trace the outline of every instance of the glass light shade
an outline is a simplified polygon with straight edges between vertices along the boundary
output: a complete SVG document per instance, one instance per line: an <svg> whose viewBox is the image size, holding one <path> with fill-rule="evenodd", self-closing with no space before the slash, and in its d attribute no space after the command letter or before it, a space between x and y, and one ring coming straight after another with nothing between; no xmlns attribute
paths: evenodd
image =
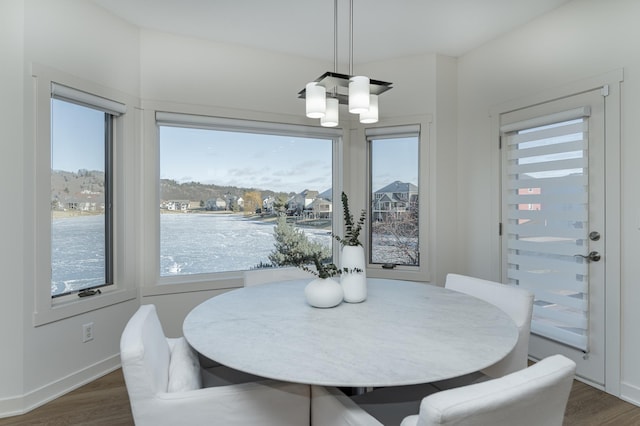
<svg viewBox="0 0 640 426"><path fill-rule="evenodd" d="M339 123L339 102L337 98L327 97L326 100L326 112L325 116L321 118L321 125L325 127L336 127Z"/></svg>
<svg viewBox="0 0 640 426"><path fill-rule="evenodd" d="M368 111L370 99L370 91L369 87L370 81L368 77L362 76L354 76L350 78L349 87L349 113L359 114L363 112Z"/></svg>
<svg viewBox="0 0 640 426"><path fill-rule="evenodd" d="M378 95L373 95L373 93L370 97L370 101L369 110L360 114L360 122L364 124L369 124L378 122Z"/></svg>
<svg viewBox="0 0 640 426"><path fill-rule="evenodd" d="M311 82L306 85L306 116L310 118L321 118L325 116L326 106L326 90L323 86L319 86L316 82Z"/></svg>

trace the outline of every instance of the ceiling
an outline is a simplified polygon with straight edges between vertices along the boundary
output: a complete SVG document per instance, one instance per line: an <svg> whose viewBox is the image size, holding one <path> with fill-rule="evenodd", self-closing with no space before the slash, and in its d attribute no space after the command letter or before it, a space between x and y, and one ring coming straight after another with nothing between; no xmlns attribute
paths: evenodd
<svg viewBox="0 0 640 426"><path fill-rule="evenodd" d="M330 0L89 0L139 27L312 58L334 62L334 1ZM353 33L353 63L362 63L424 53L437 53L457 57L569 1L564 0L354 0ZM347 63L349 46L349 0L338 0L338 54L340 63Z"/></svg>

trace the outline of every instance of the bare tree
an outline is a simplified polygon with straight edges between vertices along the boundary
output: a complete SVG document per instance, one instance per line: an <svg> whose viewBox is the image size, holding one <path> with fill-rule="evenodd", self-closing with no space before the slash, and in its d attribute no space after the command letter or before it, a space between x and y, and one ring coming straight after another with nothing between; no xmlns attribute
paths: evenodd
<svg viewBox="0 0 640 426"><path fill-rule="evenodd" d="M416 200L406 212L392 213L387 214L380 220L372 223L373 245L372 249L374 262L388 263L394 263L406 265L419 265L419 238L418 205Z"/></svg>

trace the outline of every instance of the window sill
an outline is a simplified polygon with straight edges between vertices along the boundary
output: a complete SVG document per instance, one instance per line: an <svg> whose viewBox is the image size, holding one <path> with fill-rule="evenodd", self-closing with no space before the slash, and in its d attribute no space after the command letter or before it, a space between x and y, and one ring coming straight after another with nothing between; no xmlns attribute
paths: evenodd
<svg viewBox="0 0 640 426"><path fill-rule="evenodd" d="M230 273L212 274L194 275L190 276L188 275L177 277L168 277L160 278L156 285L150 285L142 287L141 292L142 297L204 291L217 290L224 290L244 287L244 277L242 273L234 272Z"/></svg>
<svg viewBox="0 0 640 426"><path fill-rule="evenodd" d="M40 326L102 308L137 298L137 291L134 289L114 289L116 290L104 291L101 294L85 298L68 298L58 301L51 301L49 306L41 311L37 311L33 313L33 322L34 326Z"/></svg>
<svg viewBox="0 0 640 426"><path fill-rule="evenodd" d="M403 280L421 282L429 283L431 280L429 274L416 267L405 267L399 266L393 269L383 269L381 265L375 264L377 265L368 265L367 270L367 277L374 278L379 278Z"/></svg>

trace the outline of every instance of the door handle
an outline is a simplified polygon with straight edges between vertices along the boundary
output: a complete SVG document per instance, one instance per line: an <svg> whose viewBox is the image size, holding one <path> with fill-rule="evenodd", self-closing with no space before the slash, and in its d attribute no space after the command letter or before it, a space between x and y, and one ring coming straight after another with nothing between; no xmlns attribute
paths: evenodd
<svg viewBox="0 0 640 426"><path fill-rule="evenodd" d="M574 255L576 257L581 257L587 261L588 262L594 261L595 262L599 261L601 259L601 255L596 251L591 251L588 255L584 255L578 254Z"/></svg>

